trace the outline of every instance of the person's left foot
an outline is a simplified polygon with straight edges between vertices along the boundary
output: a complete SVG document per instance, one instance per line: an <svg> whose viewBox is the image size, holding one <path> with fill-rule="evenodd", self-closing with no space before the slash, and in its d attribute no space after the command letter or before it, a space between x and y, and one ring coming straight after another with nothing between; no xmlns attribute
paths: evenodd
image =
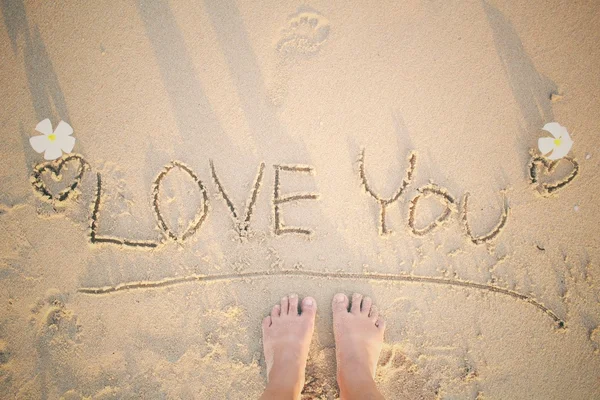
<svg viewBox="0 0 600 400"><path fill-rule="evenodd" d="M264 353L267 367L268 387L288 388L293 391L294 398L299 396L304 385L306 362L313 333L317 306L315 300L311 297L307 297L302 300L300 311L298 296L293 294L282 298L280 304L274 306L270 316L265 317L262 323Z"/></svg>

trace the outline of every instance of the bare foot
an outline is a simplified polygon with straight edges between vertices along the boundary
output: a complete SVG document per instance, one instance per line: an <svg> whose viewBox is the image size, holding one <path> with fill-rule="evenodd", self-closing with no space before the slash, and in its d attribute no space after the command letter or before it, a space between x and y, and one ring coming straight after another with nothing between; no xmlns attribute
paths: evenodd
<svg viewBox="0 0 600 400"><path fill-rule="evenodd" d="M303 298L300 315L298 305L298 296L293 294L282 298L280 304L274 306L270 316L265 317L262 324L264 353L267 366L268 384L262 399L294 399L298 398L304 385L306 362L313 333L317 306L315 300L311 297Z"/></svg>
<svg viewBox="0 0 600 400"><path fill-rule="evenodd" d="M374 379L378 360L382 348L385 326L384 321L378 317L378 312L371 299L358 294L353 294L351 307L349 312L349 300L346 295L339 293L334 296L332 305L333 311L333 322L336 350L338 383L342 399L358 398L383 399L375 387Z"/></svg>

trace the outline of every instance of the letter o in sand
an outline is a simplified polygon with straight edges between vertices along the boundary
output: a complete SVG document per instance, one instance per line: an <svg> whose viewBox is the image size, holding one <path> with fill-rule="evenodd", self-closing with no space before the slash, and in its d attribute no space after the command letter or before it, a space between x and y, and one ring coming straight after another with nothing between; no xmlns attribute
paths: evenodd
<svg viewBox="0 0 600 400"><path fill-rule="evenodd" d="M153 209L159 226L167 238L177 241L183 241L194 234L199 228L208 214L208 205L209 201L207 192L201 181L191 168L178 161L173 161L164 167L155 180L152 187ZM202 206L181 236L177 236L167 224L160 210L159 197L161 184L163 180L174 168L178 168L188 174L197 185L202 195Z"/></svg>
<svg viewBox="0 0 600 400"><path fill-rule="evenodd" d="M423 236L431 232L448 220L451 214L454 210L455 200L446 190L432 184L417 189L418 193L410 202L408 224L413 234L417 236ZM417 205L420 199L428 197L433 195L437 197L445 207L444 211L432 222L428 225L422 228L417 228L415 224L415 218Z"/></svg>

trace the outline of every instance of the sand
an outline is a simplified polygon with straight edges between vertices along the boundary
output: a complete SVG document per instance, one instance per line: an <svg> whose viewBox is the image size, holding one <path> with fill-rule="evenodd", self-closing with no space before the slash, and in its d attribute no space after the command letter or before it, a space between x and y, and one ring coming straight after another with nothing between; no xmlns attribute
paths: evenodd
<svg viewBox="0 0 600 400"><path fill-rule="evenodd" d="M0 398L13 399L257 399L266 382L259 323L281 296L293 292L314 297L320 305L307 374L306 399L337 398L330 300L337 291L372 295L388 324L377 380L388 399L600 399L600 240L598 125L600 106L600 4L596 1L518 1L294 2L171 1L95 2L10 0L2 2L1 57L0 290ZM62 119L73 127L76 144L72 154L49 163L28 144L37 124L48 117L55 127ZM543 124L555 121L567 127L575 143L567 158L552 166L536 156Z"/></svg>

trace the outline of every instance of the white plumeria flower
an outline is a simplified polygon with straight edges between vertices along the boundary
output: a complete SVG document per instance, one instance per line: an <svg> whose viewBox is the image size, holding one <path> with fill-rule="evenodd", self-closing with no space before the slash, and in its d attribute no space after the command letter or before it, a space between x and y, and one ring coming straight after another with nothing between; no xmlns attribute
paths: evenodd
<svg viewBox="0 0 600 400"><path fill-rule="evenodd" d="M73 129L69 124L61 120L53 132L51 121L49 119L45 119L38 123L35 129L44 135L35 136L30 138L30 143L34 150L39 153L45 152L43 157L47 160L54 160L62 156L62 152L69 153L71 152L75 144L76 139L72 137Z"/></svg>
<svg viewBox="0 0 600 400"><path fill-rule="evenodd" d="M544 125L543 129L549 132L554 137L547 137L539 138L538 143L539 150L550 160L557 160L566 156L570 150L573 144L573 141L568 134L567 129L556 122L552 122ZM548 156L547 154L551 152Z"/></svg>

